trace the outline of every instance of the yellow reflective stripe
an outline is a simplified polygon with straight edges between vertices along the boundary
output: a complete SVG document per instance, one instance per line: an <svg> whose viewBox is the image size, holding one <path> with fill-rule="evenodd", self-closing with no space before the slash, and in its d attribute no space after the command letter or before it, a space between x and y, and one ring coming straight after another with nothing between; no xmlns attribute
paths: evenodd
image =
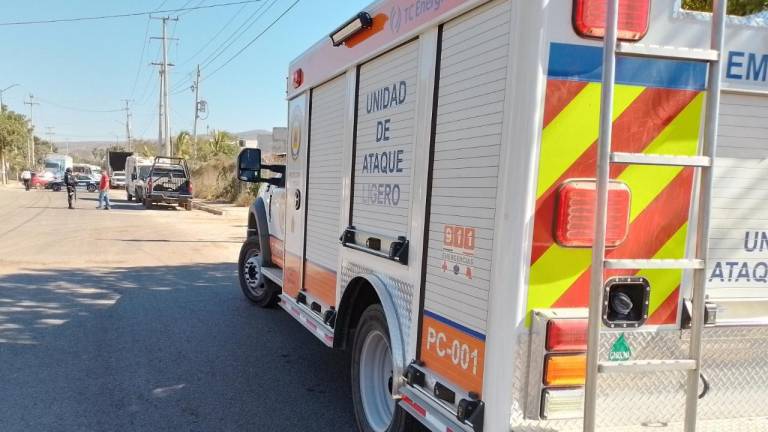
<svg viewBox="0 0 768 432"><path fill-rule="evenodd" d="M551 307L591 265L591 249L564 248L554 243L531 267L528 301L528 310ZM702 98L699 94L661 133L654 141L645 148L644 153L695 154L698 144ZM618 177L628 184L633 195L630 217L631 224L673 180L682 169L675 167L630 166Z"/></svg>
<svg viewBox="0 0 768 432"><path fill-rule="evenodd" d="M701 113L703 94L700 94L651 142L643 152L647 154L692 155L697 154L699 132L701 121ZM630 219L634 220L684 168L677 167L643 166L633 165L627 167L618 178L627 183L632 193Z"/></svg>
<svg viewBox="0 0 768 432"><path fill-rule="evenodd" d="M530 275L528 301L528 310L551 307L573 284L591 264L591 249L587 248L578 249L562 247L555 243L532 265Z"/></svg>
<svg viewBox="0 0 768 432"><path fill-rule="evenodd" d="M644 277L650 282L651 289L650 293L649 316L655 313L664 302L674 291L681 283L682 270L643 270L636 275ZM688 225L686 222L653 257L655 259L678 259L683 258L685 253L687 232Z"/></svg>
<svg viewBox="0 0 768 432"><path fill-rule="evenodd" d="M598 139L601 84L589 83L542 132L542 140L537 195L537 199L541 197L574 162ZM621 85L616 85L613 118L618 118L645 89L644 87Z"/></svg>

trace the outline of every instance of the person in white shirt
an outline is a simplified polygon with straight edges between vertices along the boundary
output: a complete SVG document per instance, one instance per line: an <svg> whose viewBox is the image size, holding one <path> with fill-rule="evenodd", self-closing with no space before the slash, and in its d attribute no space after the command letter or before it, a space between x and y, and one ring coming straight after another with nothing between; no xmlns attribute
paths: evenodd
<svg viewBox="0 0 768 432"><path fill-rule="evenodd" d="M27 169L25 169L21 174L21 179L24 185L26 190L28 191L30 190L31 182L32 174L31 176L31 171Z"/></svg>

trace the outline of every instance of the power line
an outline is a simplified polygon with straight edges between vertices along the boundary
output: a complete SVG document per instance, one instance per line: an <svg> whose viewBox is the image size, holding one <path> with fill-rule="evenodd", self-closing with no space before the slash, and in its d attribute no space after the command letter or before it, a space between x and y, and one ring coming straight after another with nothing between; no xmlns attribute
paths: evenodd
<svg viewBox="0 0 768 432"><path fill-rule="evenodd" d="M262 4L234 31L205 58L202 62L202 69L206 68L225 52L259 21L259 20L278 0L271 0L271 2ZM186 90L191 80L188 79L177 84L173 90L173 94L177 94Z"/></svg>
<svg viewBox="0 0 768 432"><path fill-rule="evenodd" d="M110 19L133 17L137 16L150 15L154 13L161 13L159 14L187 11L192 11L197 10L232 6L258 2L262 0L242 0L239 1L201 6L162 10L145 11L121 14L97 16L69 18L52 19L44 20L19 21L11 22L0 22L0 26L16 26L25 25L46 24L68 22L88 21Z"/></svg>
<svg viewBox="0 0 768 432"><path fill-rule="evenodd" d="M194 58L200 54L218 38L229 26L240 14L248 5L241 6L219 30L215 35L208 39L206 43L192 55L185 60L179 63L179 67L185 65L191 62Z"/></svg>
<svg viewBox="0 0 768 432"><path fill-rule="evenodd" d="M271 28L276 24L289 12L302 0L296 0L280 15L252 40L231 57L227 61L211 72L203 79L200 81L204 81L209 78L222 69L241 54L254 43Z"/></svg>
<svg viewBox="0 0 768 432"><path fill-rule="evenodd" d="M131 91L130 98L128 99L133 99L140 76L143 69L144 56L146 51L146 49L149 44L149 39L148 39L151 20L148 17L147 24L145 30L140 58L135 77ZM168 0L162 0L162 1L155 10L161 9L165 4Z"/></svg>

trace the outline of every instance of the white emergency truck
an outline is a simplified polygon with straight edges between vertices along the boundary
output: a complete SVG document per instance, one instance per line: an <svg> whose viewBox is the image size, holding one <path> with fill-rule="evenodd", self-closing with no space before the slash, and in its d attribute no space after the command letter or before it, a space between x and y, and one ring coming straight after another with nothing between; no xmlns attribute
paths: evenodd
<svg viewBox="0 0 768 432"><path fill-rule="evenodd" d="M263 306L279 304L327 346L351 351L354 411L360 431L411 431L416 421L433 431L768 431L768 182L768 29L763 19L686 11L679 0L604 0L382 0L363 10L289 65L289 146L285 165L263 164L260 149L243 149L238 161L239 179L268 183L250 210L247 239L240 254L240 281L246 297Z"/></svg>

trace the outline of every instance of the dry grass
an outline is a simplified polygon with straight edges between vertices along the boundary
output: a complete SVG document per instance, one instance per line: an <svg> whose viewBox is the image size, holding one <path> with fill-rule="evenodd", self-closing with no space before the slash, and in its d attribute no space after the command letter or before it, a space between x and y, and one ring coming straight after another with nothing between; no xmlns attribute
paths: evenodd
<svg viewBox="0 0 768 432"><path fill-rule="evenodd" d="M225 157L216 159L206 162L191 169L193 189L195 198L217 202L230 203L240 206L249 206L255 198L258 189L254 187L249 187L238 180L235 175L235 161L231 158Z"/></svg>

